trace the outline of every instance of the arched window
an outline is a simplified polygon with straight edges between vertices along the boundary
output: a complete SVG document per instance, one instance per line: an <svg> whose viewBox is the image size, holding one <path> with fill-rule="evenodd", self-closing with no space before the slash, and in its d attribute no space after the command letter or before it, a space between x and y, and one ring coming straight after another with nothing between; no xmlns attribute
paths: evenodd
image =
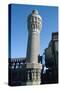
<svg viewBox="0 0 60 90"><path fill-rule="evenodd" d="M34 22L34 17L32 15L32 22Z"/></svg>
<svg viewBox="0 0 60 90"><path fill-rule="evenodd" d="M35 21L37 21L37 17L35 17Z"/></svg>
<svg viewBox="0 0 60 90"><path fill-rule="evenodd" d="M40 18L38 18L38 21L40 21Z"/></svg>

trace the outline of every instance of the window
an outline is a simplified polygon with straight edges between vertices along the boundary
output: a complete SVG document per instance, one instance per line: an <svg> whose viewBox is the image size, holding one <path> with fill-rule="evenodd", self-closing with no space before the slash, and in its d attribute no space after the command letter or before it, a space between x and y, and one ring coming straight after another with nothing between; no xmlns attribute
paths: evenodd
<svg viewBox="0 0 60 90"><path fill-rule="evenodd" d="M13 65L15 65L15 62L13 62Z"/></svg>
<svg viewBox="0 0 60 90"><path fill-rule="evenodd" d="M34 17L32 17L32 22L34 22Z"/></svg>
<svg viewBox="0 0 60 90"><path fill-rule="evenodd" d="M16 69L20 66L16 65Z"/></svg>
<svg viewBox="0 0 60 90"><path fill-rule="evenodd" d="M40 18L38 18L38 21L40 21Z"/></svg>
<svg viewBox="0 0 60 90"><path fill-rule="evenodd" d="M13 64L11 68L14 69L14 65Z"/></svg>
<svg viewBox="0 0 60 90"><path fill-rule="evenodd" d="M37 21L37 17L35 17L35 21Z"/></svg>
<svg viewBox="0 0 60 90"><path fill-rule="evenodd" d="M34 28L34 24L32 24L32 30Z"/></svg>
<svg viewBox="0 0 60 90"><path fill-rule="evenodd" d="M17 65L19 65L18 61L16 64Z"/></svg>

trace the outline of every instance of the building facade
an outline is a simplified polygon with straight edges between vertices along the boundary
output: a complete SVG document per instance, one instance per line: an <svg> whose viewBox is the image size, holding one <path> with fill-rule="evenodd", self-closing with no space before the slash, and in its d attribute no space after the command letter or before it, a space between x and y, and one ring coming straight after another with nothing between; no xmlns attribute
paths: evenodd
<svg viewBox="0 0 60 90"><path fill-rule="evenodd" d="M45 84L52 83L58 83L58 32L54 32L53 34L52 32L52 36L51 41L50 41L48 46L45 50L45 66L49 69L47 69L45 74L42 74L42 81L43 85L45 82Z"/></svg>
<svg viewBox="0 0 60 90"><path fill-rule="evenodd" d="M14 86L23 85L23 84L22 82L26 82L27 76L26 78L27 74L26 75L27 71L24 69L23 68L26 63L26 58L11 58L13 59L9 58L9 62L8 66L9 68L8 72L9 80L8 78L9 82L8 80L9 84L9 85ZM38 63L41 63L42 65L42 58L39 54L38 59ZM25 83L24 84L24 85L27 85ZM24 70L25 70L25 71L24 72ZM30 78L31 78L31 77L30 76Z"/></svg>
<svg viewBox="0 0 60 90"><path fill-rule="evenodd" d="M58 32L54 32L56 33L52 33L52 38L50 42L49 43L48 48L45 49L45 63L47 67L50 67L50 64L52 68L53 66L57 67L58 65Z"/></svg>

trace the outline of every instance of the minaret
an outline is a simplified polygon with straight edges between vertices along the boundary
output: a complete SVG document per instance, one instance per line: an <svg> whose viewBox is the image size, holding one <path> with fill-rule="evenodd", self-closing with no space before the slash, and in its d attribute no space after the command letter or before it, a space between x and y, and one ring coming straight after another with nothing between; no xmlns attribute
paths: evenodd
<svg viewBox="0 0 60 90"><path fill-rule="evenodd" d="M38 63L38 59L39 49L40 44L39 46L40 36L39 38L40 34L40 33L42 25L42 21L41 17L38 12L37 10L33 10L32 12L33 13L29 15L28 18L28 40L27 53L27 62L30 63Z"/></svg>
<svg viewBox="0 0 60 90"><path fill-rule="evenodd" d="M32 12L28 17L28 22L27 20L28 24L28 42L27 49L26 62L26 68L28 69L27 73L28 73L27 78L28 80L27 79L27 84L40 84L41 81L40 78L41 64L39 63L38 62L39 48L40 44L39 46L40 37L40 33L42 26L42 19L37 10L33 10Z"/></svg>

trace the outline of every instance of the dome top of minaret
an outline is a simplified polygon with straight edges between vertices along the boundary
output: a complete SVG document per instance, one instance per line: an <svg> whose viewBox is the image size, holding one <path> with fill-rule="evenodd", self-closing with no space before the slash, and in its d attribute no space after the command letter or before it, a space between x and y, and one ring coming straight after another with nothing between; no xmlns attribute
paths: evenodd
<svg viewBox="0 0 60 90"><path fill-rule="evenodd" d="M32 14L39 14L38 11L39 10L34 10L33 9Z"/></svg>

